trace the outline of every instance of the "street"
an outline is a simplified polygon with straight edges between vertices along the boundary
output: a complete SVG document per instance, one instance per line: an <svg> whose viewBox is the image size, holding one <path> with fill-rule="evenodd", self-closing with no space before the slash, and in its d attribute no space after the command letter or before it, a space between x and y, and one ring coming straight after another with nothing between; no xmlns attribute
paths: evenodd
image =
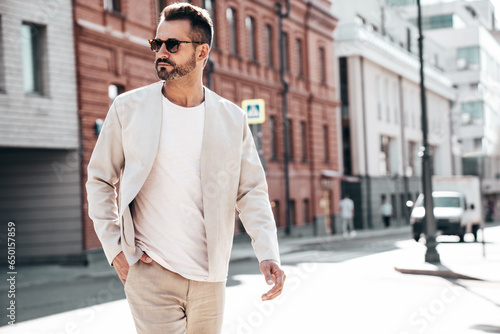
<svg viewBox="0 0 500 334"><path fill-rule="evenodd" d="M395 267L419 267L423 262L425 247L403 235L346 240L330 243L303 244L297 251L283 255L282 263L287 275L286 287L282 296L273 302L262 303L259 298L268 288L259 272L256 259L231 262L226 297L225 320L223 331L226 334L275 333L334 333L338 334L363 333L398 334L429 333L500 333L500 227L491 227L486 230L486 258L482 259L482 243L458 243L454 237L440 237L438 249L443 264L454 270L461 269L463 273L483 280L450 279L436 276L403 274L396 271ZM135 333L131 316L125 299L97 305L89 304L84 308L20 323L15 327L1 327L0 333L60 334L67 333ZM116 286L108 279L87 286L84 281L74 282L80 289L73 299L83 304L94 295L105 301L106 294ZM44 294L68 294L67 290L46 286ZM44 308L43 300L39 300L39 308ZM84 285L89 288L85 296Z"/></svg>

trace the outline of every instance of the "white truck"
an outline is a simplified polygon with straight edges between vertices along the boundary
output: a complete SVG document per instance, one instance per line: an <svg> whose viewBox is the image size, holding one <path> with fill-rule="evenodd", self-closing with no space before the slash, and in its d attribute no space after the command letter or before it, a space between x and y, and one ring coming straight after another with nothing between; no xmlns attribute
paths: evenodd
<svg viewBox="0 0 500 334"><path fill-rule="evenodd" d="M475 242L477 239L477 232L484 224L483 220L480 182L478 177L472 176L462 176L440 177L435 176L432 180L433 191L434 215L437 230L442 234L447 235L457 235L463 243L465 233L473 233ZM425 220L424 222L425 210L423 200L423 194L420 194L415 203L410 218L410 222L414 239L418 241L421 235L425 233Z"/></svg>

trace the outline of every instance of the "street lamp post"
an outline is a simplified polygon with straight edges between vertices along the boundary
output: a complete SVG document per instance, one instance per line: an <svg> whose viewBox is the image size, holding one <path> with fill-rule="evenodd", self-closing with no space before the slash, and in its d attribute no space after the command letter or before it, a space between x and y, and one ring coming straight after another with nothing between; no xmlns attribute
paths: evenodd
<svg viewBox="0 0 500 334"><path fill-rule="evenodd" d="M420 69L421 114L423 141L423 147L421 152L422 162L422 185L424 197L426 241L426 248L425 261L431 263L440 263L440 258L436 248L437 244L436 239L436 233L437 231L434 218L433 210L432 187L431 162L431 158L428 140L428 126L427 119L426 96L424 81L423 41L422 24L421 5L420 0L417 0L418 14L418 22L419 36L418 41L419 47Z"/></svg>
<svg viewBox="0 0 500 334"><path fill-rule="evenodd" d="M289 16L290 10L290 0L285 0L286 12L282 13L282 6L280 2L276 4L278 15L279 34L280 34L279 44L280 58L280 79L283 86L282 101L283 123L283 147L284 145L283 158L285 185L285 199L286 217L285 234L290 236L292 226L291 222L290 201L290 193L289 162L289 143L290 139L288 135L289 131L289 122L287 116L287 99L289 88L288 84L285 79L285 58L286 56L284 48L285 43L283 29L283 20Z"/></svg>

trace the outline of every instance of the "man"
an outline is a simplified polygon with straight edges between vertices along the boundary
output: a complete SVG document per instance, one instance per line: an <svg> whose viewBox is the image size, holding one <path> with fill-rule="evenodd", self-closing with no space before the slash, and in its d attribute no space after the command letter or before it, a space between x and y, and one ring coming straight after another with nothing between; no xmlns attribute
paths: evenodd
<svg viewBox="0 0 500 334"><path fill-rule="evenodd" d="M393 213L393 208L390 202L387 201L386 195L382 195L382 204L380 208L380 214L384 223L384 225L386 228L390 227L390 224Z"/></svg>
<svg viewBox="0 0 500 334"><path fill-rule="evenodd" d="M203 86L202 81L203 68L208 58L212 40L212 21L205 10L185 2L168 6L163 10L155 39L150 40L151 49L156 52L155 66L160 82L123 94L116 98L108 113L88 167L87 187L89 212L109 263L114 267L123 283L138 333L221 333L224 293L234 229L235 206L249 235L267 283L275 285L262 296L262 300L272 300L281 294L286 277L280 267L276 228L269 201L265 176L243 110ZM117 207L115 184L119 181L119 207Z"/></svg>
<svg viewBox="0 0 500 334"><path fill-rule="evenodd" d="M353 225L354 207L354 202L350 199L348 194L345 194L343 199L340 202L342 225L343 236L345 237L349 236L349 230L352 237L356 235Z"/></svg>

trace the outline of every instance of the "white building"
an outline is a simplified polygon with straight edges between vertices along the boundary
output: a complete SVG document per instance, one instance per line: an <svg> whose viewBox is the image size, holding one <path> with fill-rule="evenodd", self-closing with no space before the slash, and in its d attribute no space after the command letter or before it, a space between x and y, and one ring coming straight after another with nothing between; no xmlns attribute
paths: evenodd
<svg viewBox="0 0 500 334"><path fill-rule="evenodd" d="M443 65L445 71L457 88L458 96L454 109L455 129L461 149L463 174L479 175L482 179L483 194L487 197L485 201L489 200L498 201L500 193L500 60L500 47L498 25L495 15L495 8L490 0L441 2L423 6L422 11L425 34L447 49L445 61ZM411 22L416 22L417 12L416 6L397 7L398 12Z"/></svg>
<svg viewBox="0 0 500 334"><path fill-rule="evenodd" d="M81 260L82 248L81 221L82 207L80 179L79 128L78 123L72 12L71 1L55 1L47 2L31 0L24 1L2 0L0 4L0 196L0 222L4 229L0 233L0 244L5 244L7 222L11 221L16 224L16 253L18 262Z"/></svg>
<svg viewBox="0 0 500 334"><path fill-rule="evenodd" d="M407 224L408 211L405 204L408 199L414 200L420 190L421 163L418 152L422 142L420 96L420 82L417 38L418 34L417 28L377 0L336 1L332 8L339 22L334 34L337 75L338 98L341 102L341 124L344 175L358 177L343 183L343 191L349 194L359 209L356 222L357 228L382 227L382 222L378 215L383 195L393 204L394 212L393 225ZM442 71L446 54L440 46L428 39L425 46L427 64L425 68L429 135L429 141L433 150L433 170L435 175L450 175L456 173L456 160L453 156L450 121L452 102L457 97L451 81Z"/></svg>

